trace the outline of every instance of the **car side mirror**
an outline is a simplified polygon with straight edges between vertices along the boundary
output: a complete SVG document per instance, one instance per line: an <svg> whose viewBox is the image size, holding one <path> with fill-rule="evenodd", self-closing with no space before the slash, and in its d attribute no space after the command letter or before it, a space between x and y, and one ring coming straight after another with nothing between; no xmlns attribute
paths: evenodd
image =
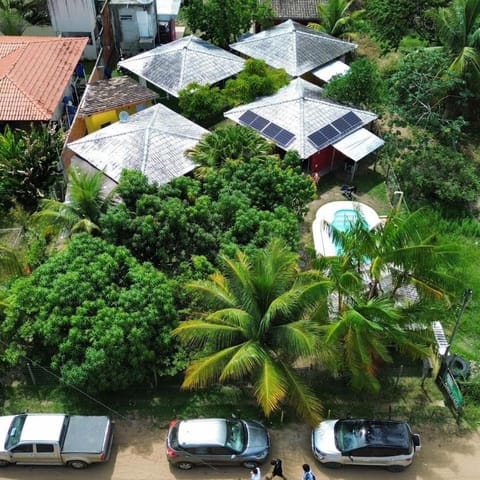
<svg viewBox="0 0 480 480"><path fill-rule="evenodd" d="M414 434L412 435L413 441L413 443L415 447L419 447L421 446L421 442L420 437L418 434Z"/></svg>

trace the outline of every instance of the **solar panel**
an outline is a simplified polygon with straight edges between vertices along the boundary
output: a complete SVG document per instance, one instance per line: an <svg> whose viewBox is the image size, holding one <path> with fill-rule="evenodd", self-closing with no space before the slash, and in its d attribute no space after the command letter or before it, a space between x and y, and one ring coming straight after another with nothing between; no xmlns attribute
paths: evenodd
<svg viewBox="0 0 480 480"><path fill-rule="evenodd" d="M317 130L317 131L307 137L312 144L319 150L328 144L329 142L328 138L319 130Z"/></svg>
<svg viewBox="0 0 480 480"><path fill-rule="evenodd" d="M253 112L249 110L248 110L242 114L239 118L239 121L244 124L246 125L250 125L258 116Z"/></svg>
<svg viewBox="0 0 480 480"><path fill-rule="evenodd" d="M263 134L272 139L274 139L277 134L283 129L274 123L270 123L262 132Z"/></svg>
<svg viewBox="0 0 480 480"><path fill-rule="evenodd" d="M340 133L342 133L349 130L351 128L347 121L342 117L341 117L331 123Z"/></svg>
<svg viewBox="0 0 480 480"><path fill-rule="evenodd" d="M269 121L262 117L257 115L257 118L253 120L250 124L251 127L258 131L262 131L269 123Z"/></svg>
<svg viewBox="0 0 480 480"><path fill-rule="evenodd" d="M274 141L283 147L288 147L288 145L292 142L295 137L296 136L292 133L284 129L283 129L275 136Z"/></svg>
<svg viewBox="0 0 480 480"><path fill-rule="evenodd" d="M322 128L319 130L328 140L332 140L336 138L336 137L340 135L340 132L335 128L331 125L326 125L326 126Z"/></svg>
<svg viewBox="0 0 480 480"><path fill-rule="evenodd" d="M349 112L342 117L350 126L351 127L353 127L361 125L362 123L361 119L353 112Z"/></svg>

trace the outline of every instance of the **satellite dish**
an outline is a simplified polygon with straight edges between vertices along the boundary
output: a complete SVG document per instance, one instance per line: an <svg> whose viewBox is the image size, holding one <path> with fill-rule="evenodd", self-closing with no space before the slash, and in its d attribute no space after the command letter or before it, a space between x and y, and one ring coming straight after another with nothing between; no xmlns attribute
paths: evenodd
<svg viewBox="0 0 480 480"><path fill-rule="evenodd" d="M128 121L129 117L129 115L127 111L120 111L119 114L119 118L120 122L124 123Z"/></svg>

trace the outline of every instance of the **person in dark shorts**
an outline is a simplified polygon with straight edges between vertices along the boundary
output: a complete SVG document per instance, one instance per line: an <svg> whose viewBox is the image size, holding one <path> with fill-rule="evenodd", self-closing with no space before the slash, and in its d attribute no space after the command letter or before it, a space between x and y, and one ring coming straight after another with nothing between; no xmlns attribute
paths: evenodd
<svg viewBox="0 0 480 480"><path fill-rule="evenodd" d="M275 477L280 477L285 480L286 480L286 478L283 474L282 466L282 462L280 459L276 458L270 462L273 467L272 474L270 477L267 477L268 480L272 480Z"/></svg>

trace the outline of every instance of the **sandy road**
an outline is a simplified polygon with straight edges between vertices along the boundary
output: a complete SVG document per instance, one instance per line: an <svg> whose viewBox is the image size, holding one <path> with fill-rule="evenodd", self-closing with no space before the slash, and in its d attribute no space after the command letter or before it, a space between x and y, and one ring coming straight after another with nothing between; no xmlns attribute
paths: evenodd
<svg viewBox="0 0 480 480"><path fill-rule="evenodd" d="M480 477L480 433L463 435L463 436L421 432L423 446L413 465L403 473L391 473L381 469L357 467L348 467L338 470L325 469L316 464L310 451L309 429L305 427L290 427L271 431L272 445L272 455L282 458L284 465L284 472L289 480L301 480L301 465L306 462L311 464L318 480L332 479L339 480L476 480ZM221 467L217 469L198 468L185 472L170 468L165 456L165 428L148 428L139 422L127 423L117 421L115 442L112 457L107 464L93 466L83 471L76 471L61 467L35 467L13 466L0 470L0 479L31 480L220 480L249 480L249 471L243 468ZM261 473L266 474L271 467L266 463Z"/></svg>

